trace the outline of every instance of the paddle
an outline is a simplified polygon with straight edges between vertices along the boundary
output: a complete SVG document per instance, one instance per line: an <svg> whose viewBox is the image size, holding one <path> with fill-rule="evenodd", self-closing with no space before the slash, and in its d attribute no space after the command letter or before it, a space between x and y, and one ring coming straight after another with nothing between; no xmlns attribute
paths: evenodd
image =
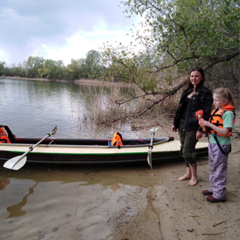
<svg viewBox="0 0 240 240"><path fill-rule="evenodd" d="M19 156L14 157L5 162L3 166L6 168L13 170L18 170L24 166L27 160L27 159L26 155L31 151L38 145L47 138L55 134L57 130L57 126L55 126L51 132L47 134L47 135L34 145L30 147L28 151L27 151L23 154Z"/></svg>
<svg viewBox="0 0 240 240"><path fill-rule="evenodd" d="M152 168L152 152L153 144L153 140L155 133L159 127L155 127L150 130L151 132L151 141L149 147L148 155L147 157L147 161L150 167Z"/></svg>

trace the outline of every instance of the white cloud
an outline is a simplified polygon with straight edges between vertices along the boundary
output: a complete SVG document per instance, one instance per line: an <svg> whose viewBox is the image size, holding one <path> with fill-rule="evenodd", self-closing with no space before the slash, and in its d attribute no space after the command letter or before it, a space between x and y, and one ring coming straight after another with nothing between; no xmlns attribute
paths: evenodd
<svg viewBox="0 0 240 240"><path fill-rule="evenodd" d="M9 57L7 53L0 49L0 62L8 62L9 61Z"/></svg>
<svg viewBox="0 0 240 240"><path fill-rule="evenodd" d="M0 15L1 34L0 43L0 61L5 61L9 64L22 62L27 60L28 56L37 56L45 58L43 59L63 60L65 64L70 63L71 59L85 58L88 51L93 50L99 50L103 42L112 42L119 40L126 43L131 40L125 35L129 32L132 25L138 18L128 20L123 12L123 8L119 8L120 0L95 0L81 1L77 0L59 1L55 1L43 0L39 1L31 0L6 0L1 2Z"/></svg>
<svg viewBox="0 0 240 240"><path fill-rule="evenodd" d="M64 39L66 40L66 45L58 48L51 47L46 47L47 55L48 58L55 60L63 60L64 64L66 65L70 63L72 59L76 59L85 58L87 52L93 49L98 50L96 49L95 49L97 44L95 43L98 41L93 42L89 41L84 34L85 33L78 32L68 38Z"/></svg>
<svg viewBox="0 0 240 240"><path fill-rule="evenodd" d="M71 59L75 59L85 58L87 53L92 50L100 51L102 47L104 42L108 41L113 43L113 45L115 41L120 41L126 44L129 44L130 39L127 35L127 31L120 30L110 31L102 29L93 32L89 32L79 31L71 36L65 38L65 42L64 46L60 46L58 47L41 43L36 47L34 49L33 56L41 56L48 59L56 60L63 60L64 64L66 65L70 63Z"/></svg>

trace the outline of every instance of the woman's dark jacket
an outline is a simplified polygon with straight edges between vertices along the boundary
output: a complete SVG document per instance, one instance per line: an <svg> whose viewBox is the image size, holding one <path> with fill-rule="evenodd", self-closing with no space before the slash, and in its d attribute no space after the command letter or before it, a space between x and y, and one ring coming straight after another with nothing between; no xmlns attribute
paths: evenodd
<svg viewBox="0 0 240 240"><path fill-rule="evenodd" d="M196 130L202 131L201 127L199 125L195 115L196 111L201 110L203 110L204 114L203 118L208 121L211 112L213 100L212 96L212 92L207 88L203 87L199 90L189 99L189 101L184 121L185 129L187 130L194 131L198 131ZM179 127L180 122L183 110L183 108L184 98L188 96L193 90L192 87L190 90L189 88L184 91L182 95L178 106L176 112L174 119L174 125L175 129L178 129Z"/></svg>

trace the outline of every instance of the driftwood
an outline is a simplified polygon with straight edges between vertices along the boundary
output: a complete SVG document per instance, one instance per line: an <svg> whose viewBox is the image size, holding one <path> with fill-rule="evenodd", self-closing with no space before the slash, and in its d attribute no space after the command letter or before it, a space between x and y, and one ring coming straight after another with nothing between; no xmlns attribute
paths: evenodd
<svg viewBox="0 0 240 240"><path fill-rule="evenodd" d="M207 219L211 219L211 218L203 216L196 215L192 214L188 214L188 216L193 217L198 217Z"/></svg>
<svg viewBox="0 0 240 240"><path fill-rule="evenodd" d="M202 233L202 235L219 235L227 232L225 230L224 232L212 233Z"/></svg>
<svg viewBox="0 0 240 240"><path fill-rule="evenodd" d="M222 222L217 223L212 226L215 227L221 224L226 223L226 221L222 221Z"/></svg>

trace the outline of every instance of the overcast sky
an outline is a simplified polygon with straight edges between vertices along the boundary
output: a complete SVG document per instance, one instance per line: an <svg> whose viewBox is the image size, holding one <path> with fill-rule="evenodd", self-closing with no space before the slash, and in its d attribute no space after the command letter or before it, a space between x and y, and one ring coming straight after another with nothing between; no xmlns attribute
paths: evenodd
<svg viewBox="0 0 240 240"><path fill-rule="evenodd" d="M0 47L0 61L4 61L9 65L13 63L17 64L27 60L28 56L37 56L45 58L43 59L63 60L65 65L69 63L73 59L86 58L86 53L91 50L98 50L102 42L117 40L127 41L126 36L135 21L136 24L137 18L133 19L126 18L123 12L124 8L120 4L120 0L0 0L0 24L1 28Z"/></svg>

